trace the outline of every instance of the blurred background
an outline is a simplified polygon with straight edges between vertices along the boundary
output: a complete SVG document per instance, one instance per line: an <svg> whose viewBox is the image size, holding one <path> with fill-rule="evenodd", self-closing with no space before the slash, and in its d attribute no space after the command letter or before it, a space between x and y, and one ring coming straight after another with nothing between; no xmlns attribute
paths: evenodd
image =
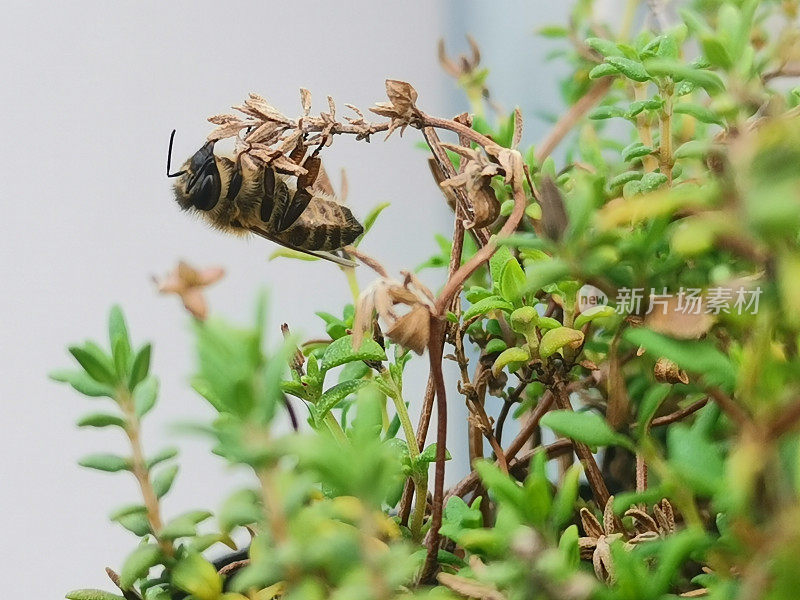
<svg viewBox="0 0 800 600"><path fill-rule="evenodd" d="M444 74L436 59L437 40L444 38L451 56L469 51L464 35L471 33L481 48L494 99L508 110L521 105L529 141L540 139L549 127L541 115L559 113L559 63L544 60L555 45L535 35L537 27L566 20L569 5L539 0L505 2L501 11L490 2L415 0L392 5L376 2L203 2L139 2L5 3L0 32L1 105L3 110L2 185L3 252L0 256L0 387L1 515L5 544L2 587L31 598L60 598L70 588L110 587L102 568L117 568L136 539L106 518L111 509L136 498L133 478L80 469L75 461L86 453L124 449L120 433L77 430L73 422L92 407L68 387L47 381L46 372L72 364L64 347L87 337L105 339L107 313L113 302L123 305L135 342L154 342L153 370L161 379L161 403L145 423L145 448L152 452L169 443L181 446L181 473L165 504L167 515L194 508L215 509L232 488L234 475L210 453L206 440L177 436L171 426L180 421L204 421L212 412L186 385L193 368L189 322L177 298L157 296L151 275L163 275L182 258L197 266L223 265L228 275L208 292L211 310L234 321L250 322L258 289L269 289L272 339L278 339L281 321L308 337L325 331L314 311L338 313L350 297L344 275L334 265L267 258L276 248L266 241L226 238L179 212L164 172L169 132L176 127L176 162L194 153L210 130L206 116L223 112L255 90L289 116L300 114L299 87L312 90L315 113L326 108L325 95L332 95L343 112L346 101L364 109L383 99L385 78L409 80L419 92L419 104L427 113L449 117L469 107L454 81ZM391 202L362 247L393 270L416 267L437 250L434 232L450 233L453 220L429 174L416 131L367 144L341 137L322 155L337 186L339 169L346 168L353 212L362 217L379 202ZM409 367L421 376L407 391L415 420L424 385L425 359ZM452 403L451 439L463 434L464 408ZM423 271L423 279L435 290L443 283L443 271ZM467 465L448 463L448 480L457 479ZM371 272L359 271L362 287L371 281Z"/></svg>

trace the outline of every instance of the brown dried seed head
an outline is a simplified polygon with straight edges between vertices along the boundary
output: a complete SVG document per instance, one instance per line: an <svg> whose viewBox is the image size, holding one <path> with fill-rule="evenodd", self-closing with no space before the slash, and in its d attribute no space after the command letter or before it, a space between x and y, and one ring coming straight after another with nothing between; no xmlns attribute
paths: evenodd
<svg viewBox="0 0 800 600"><path fill-rule="evenodd" d="M679 368L677 364L666 358L662 357L659 358L654 366L654 375L657 381L668 383L678 383L689 384L689 377L685 371Z"/></svg>

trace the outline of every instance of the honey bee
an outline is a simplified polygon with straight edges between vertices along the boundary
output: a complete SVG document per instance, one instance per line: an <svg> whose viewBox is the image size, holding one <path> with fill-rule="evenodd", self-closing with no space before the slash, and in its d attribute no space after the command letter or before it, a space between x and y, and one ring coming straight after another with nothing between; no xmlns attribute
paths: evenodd
<svg viewBox="0 0 800 600"><path fill-rule="evenodd" d="M175 130L170 138L167 162L167 177L178 178L174 186L175 198L182 209L198 213L214 228L237 235L252 233L291 249L322 258L344 266L355 266L354 262L347 257L342 248L354 242L364 229L348 208L337 202L333 196L315 186L321 169L321 161L316 157L309 157L305 162L306 173L296 177L296 184L291 183L294 178L279 173L269 165L248 166L242 161L214 154L215 141L209 141L184 163L179 172L169 173Z"/></svg>

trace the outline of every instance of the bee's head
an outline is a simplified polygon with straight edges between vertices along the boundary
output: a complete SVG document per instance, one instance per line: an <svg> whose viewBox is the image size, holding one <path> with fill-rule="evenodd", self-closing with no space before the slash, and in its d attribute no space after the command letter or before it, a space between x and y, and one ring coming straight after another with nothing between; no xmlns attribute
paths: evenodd
<svg viewBox="0 0 800 600"><path fill-rule="evenodd" d="M178 177L174 187L176 199L183 210L194 208L204 211L209 211L215 207L220 197L221 189L221 180L214 154L214 142L210 141L203 146L189 159L185 162L180 171L170 174L172 148L175 130L173 130L170 140L167 163L167 177Z"/></svg>

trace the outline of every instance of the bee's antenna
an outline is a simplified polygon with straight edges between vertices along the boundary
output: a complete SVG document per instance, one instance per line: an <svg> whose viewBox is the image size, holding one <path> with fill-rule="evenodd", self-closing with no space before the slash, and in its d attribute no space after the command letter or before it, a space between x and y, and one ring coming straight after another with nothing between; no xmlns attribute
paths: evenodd
<svg viewBox="0 0 800 600"><path fill-rule="evenodd" d="M171 163L171 158L174 138L176 131L174 128L171 133L169 144L168 155L167 159L166 172L168 178L172 178L177 177L186 173L186 171L179 171L170 175Z"/></svg>

